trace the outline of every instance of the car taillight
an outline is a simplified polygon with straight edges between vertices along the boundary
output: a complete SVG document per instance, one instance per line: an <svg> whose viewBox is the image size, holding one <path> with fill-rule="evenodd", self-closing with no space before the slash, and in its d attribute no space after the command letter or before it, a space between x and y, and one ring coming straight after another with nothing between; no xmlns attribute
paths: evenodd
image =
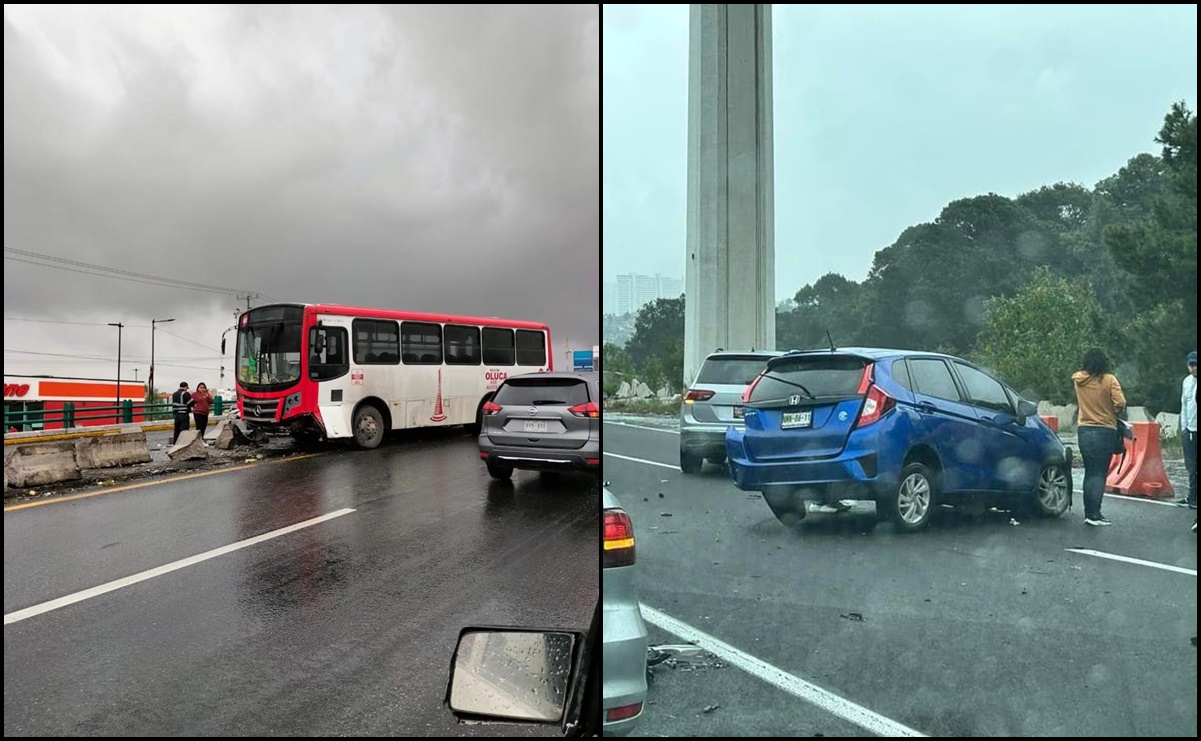
<svg viewBox="0 0 1201 741"><path fill-rule="evenodd" d="M863 427L877 421L895 406L897 400L873 384L868 389L866 398L855 428Z"/></svg>
<svg viewBox="0 0 1201 741"><path fill-rule="evenodd" d="M501 406L491 401L487 401L482 408L482 410L485 415L491 415L499 413L502 409Z"/></svg>
<svg viewBox="0 0 1201 741"><path fill-rule="evenodd" d="M603 522L603 567L608 568L634 565L635 560L635 539L631 521L626 513L620 510L605 510Z"/></svg>
<svg viewBox="0 0 1201 741"><path fill-rule="evenodd" d="M572 414L579 417L596 418L600 418L600 408L596 403L591 401L574 406L569 409Z"/></svg>
<svg viewBox="0 0 1201 741"><path fill-rule="evenodd" d="M642 703L622 706L606 709L606 722L613 722L635 717L642 712Z"/></svg>
<svg viewBox="0 0 1201 741"><path fill-rule="evenodd" d="M716 392L709 390L689 389L684 396L683 402L687 404L693 403L697 401L705 401L713 397Z"/></svg>
<svg viewBox="0 0 1201 741"><path fill-rule="evenodd" d="M754 378L744 390L742 396L742 401L744 404L749 402L752 393L762 377L762 374Z"/></svg>
<svg viewBox="0 0 1201 741"><path fill-rule="evenodd" d="M874 363L870 363L865 366L856 394L863 394L868 390L873 378Z"/></svg>

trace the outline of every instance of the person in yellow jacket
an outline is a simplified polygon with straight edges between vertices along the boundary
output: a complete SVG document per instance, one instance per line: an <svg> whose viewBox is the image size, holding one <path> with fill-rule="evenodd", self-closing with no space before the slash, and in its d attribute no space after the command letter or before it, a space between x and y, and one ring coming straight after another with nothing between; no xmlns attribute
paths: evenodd
<svg viewBox="0 0 1201 741"><path fill-rule="evenodd" d="M1085 524L1092 526L1107 526L1112 524L1100 511L1110 463L1119 443L1118 419L1127 404L1120 383L1111 370L1110 361L1102 350L1093 347L1084 354L1080 370L1072 374L1078 406L1078 446L1084 465L1083 497L1085 509Z"/></svg>

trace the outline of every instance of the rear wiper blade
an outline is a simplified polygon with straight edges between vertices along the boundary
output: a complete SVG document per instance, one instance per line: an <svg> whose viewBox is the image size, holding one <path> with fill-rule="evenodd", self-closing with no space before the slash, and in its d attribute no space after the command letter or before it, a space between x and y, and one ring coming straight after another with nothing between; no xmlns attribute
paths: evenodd
<svg viewBox="0 0 1201 741"><path fill-rule="evenodd" d="M540 400L535 400L531 403L534 405L562 405L567 403L563 400L553 399L542 399Z"/></svg>
<svg viewBox="0 0 1201 741"><path fill-rule="evenodd" d="M794 387L798 388L804 392L809 399L816 399L817 397L808 389L803 384L769 373L765 373L764 376L781 382Z"/></svg>

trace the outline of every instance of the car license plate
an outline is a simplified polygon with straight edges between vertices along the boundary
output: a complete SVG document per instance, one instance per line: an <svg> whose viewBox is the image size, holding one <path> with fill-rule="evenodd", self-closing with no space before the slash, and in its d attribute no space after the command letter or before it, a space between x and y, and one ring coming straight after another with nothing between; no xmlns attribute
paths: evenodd
<svg viewBox="0 0 1201 741"><path fill-rule="evenodd" d="M812 422L812 410L795 412L784 412L783 414L781 427L785 429L796 428L810 427Z"/></svg>
<svg viewBox="0 0 1201 741"><path fill-rule="evenodd" d="M544 433L548 431L548 423L545 421L526 420L524 423L524 432L535 432Z"/></svg>

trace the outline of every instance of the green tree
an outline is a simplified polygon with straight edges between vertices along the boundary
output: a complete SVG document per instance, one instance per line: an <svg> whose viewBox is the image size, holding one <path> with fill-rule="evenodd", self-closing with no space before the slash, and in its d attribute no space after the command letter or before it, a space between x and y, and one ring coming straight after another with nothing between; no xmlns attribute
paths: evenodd
<svg viewBox="0 0 1201 741"><path fill-rule="evenodd" d="M645 373L647 365L652 359L662 354L668 343L674 340L682 342L684 335L684 297L672 299L659 299L642 307L635 322L634 335L626 346L626 352L636 372Z"/></svg>
<svg viewBox="0 0 1201 741"><path fill-rule="evenodd" d="M1030 283L1012 296L992 298L987 304L987 319L977 359L990 366L1027 398L1063 403L1074 398L1070 377L1078 367L1080 359L1087 349L1097 344L1098 308L1091 291L1086 285L1055 276L1045 267L1036 270Z"/></svg>
<svg viewBox="0 0 1201 741"><path fill-rule="evenodd" d="M1144 403L1155 409L1174 409L1178 404L1176 396L1181 357L1195 347L1197 322L1196 168L1196 116L1181 103L1173 104L1156 139L1162 146L1161 159L1166 186L1149 195L1150 209L1143 209L1138 218L1106 225L1102 238L1115 264L1123 271L1125 291L1131 310L1118 329L1123 355L1133 368Z"/></svg>
<svg viewBox="0 0 1201 741"><path fill-rule="evenodd" d="M846 346L859 344L863 321L861 304L864 291L861 285L836 273L828 273L814 283L804 286L795 295L792 310L777 312L777 348L806 349L828 346L827 330L837 345Z"/></svg>

